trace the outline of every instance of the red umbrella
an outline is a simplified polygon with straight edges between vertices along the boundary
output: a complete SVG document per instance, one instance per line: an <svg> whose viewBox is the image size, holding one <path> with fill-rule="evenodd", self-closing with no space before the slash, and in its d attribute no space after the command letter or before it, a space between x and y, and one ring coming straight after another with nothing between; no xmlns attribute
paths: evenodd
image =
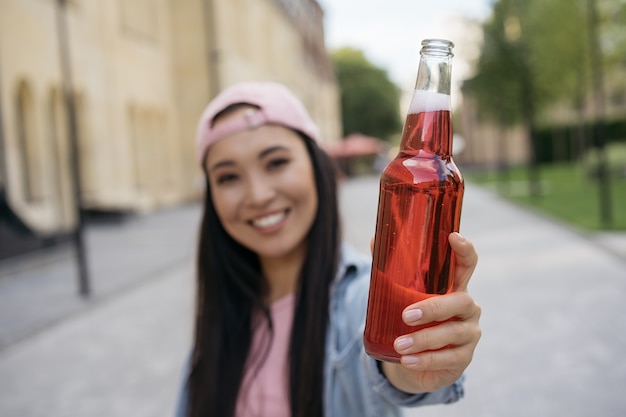
<svg viewBox="0 0 626 417"><path fill-rule="evenodd" d="M381 140L377 138L357 133L346 136L341 142L327 146L325 149L330 156L334 158L347 158L363 156L370 156L382 153L385 149L385 143Z"/></svg>

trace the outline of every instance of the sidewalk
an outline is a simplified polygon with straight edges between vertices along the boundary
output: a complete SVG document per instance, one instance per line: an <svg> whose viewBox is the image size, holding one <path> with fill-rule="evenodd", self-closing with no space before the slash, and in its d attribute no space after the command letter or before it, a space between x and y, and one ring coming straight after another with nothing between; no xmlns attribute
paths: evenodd
<svg viewBox="0 0 626 417"><path fill-rule="evenodd" d="M57 417L170 416L177 393L182 362L190 346L193 297L193 256L200 213L200 205L188 205L144 216L131 217L122 222L89 224L86 238L92 294L87 300L79 296L74 251L70 245L48 252L29 255L0 264L0 417L52 416Z"/></svg>
<svg viewBox="0 0 626 417"><path fill-rule="evenodd" d="M196 228L200 217L200 205L187 205L144 216L129 217L119 222L95 222L86 227L85 238L92 295L87 300L78 295L78 279L75 250L71 243L49 251L43 251L0 262L0 350L57 322L68 316L92 307L102 301L134 286L147 282L174 267L179 267L181 263L190 261L195 249Z"/></svg>
<svg viewBox="0 0 626 417"><path fill-rule="evenodd" d="M192 205L126 221L120 224L88 226L87 243L94 295L86 301L77 296L75 267L71 248L0 264L0 415L4 417L50 416L170 417L178 390L181 364L190 347L193 306L193 258L200 208ZM587 236L513 205L482 189L468 184L464 206L461 232L474 242L481 258L469 289L483 308L483 336L468 374L465 399L454 405L422 408L408 411L406 416L517 416L536 415L548 417L600 415L610 417L626 414L626 398L621 392L626 383L626 333L622 331L626 318L626 258L625 235ZM374 230L377 195L377 179L361 178L342 183L341 198L345 238L366 253Z"/></svg>

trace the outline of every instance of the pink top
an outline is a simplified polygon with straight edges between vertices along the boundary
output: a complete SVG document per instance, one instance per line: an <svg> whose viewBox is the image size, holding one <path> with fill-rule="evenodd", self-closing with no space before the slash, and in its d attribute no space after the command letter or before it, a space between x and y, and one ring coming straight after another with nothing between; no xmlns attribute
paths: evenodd
<svg viewBox="0 0 626 417"><path fill-rule="evenodd" d="M269 334L268 327L265 321L255 325L250 354L247 361L243 382L237 400L235 417L290 417L289 392L289 369L288 352L294 312L295 298L294 294L290 294L273 303L270 308L274 330L274 337L264 362L259 367L259 361L263 359L269 340Z"/></svg>

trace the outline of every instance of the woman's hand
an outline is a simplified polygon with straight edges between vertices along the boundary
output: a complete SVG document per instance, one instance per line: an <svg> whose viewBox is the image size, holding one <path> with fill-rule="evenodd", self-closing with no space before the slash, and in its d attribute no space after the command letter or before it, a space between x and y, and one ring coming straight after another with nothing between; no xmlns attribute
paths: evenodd
<svg viewBox="0 0 626 417"><path fill-rule="evenodd" d="M478 260L478 256L472 244L457 233L451 233L449 240L456 257L456 265L453 291L448 294L427 299L408 306L403 312L403 320L409 327L435 322L441 322L436 325L397 338L393 346L401 356L401 364L386 362L382 364L383 371L388 380L397 388L408 393L417 393L432 392L454 383L462 374L471 362L475 348L481 336L479 321L481 310L468 293L467 286Z"/></svg>

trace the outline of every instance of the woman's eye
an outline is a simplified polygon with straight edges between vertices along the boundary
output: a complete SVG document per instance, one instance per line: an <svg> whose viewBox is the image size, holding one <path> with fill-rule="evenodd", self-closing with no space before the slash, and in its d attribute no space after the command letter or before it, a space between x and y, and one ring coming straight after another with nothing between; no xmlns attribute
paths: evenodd
<svg viewBox="0 0 626 417"><path fill-rule="evenodd" d="M238 178L236 174L226 173L225 174L221 174L217 176L217 184L221 185L224 184L231 183L233 182Z"/></svg>
<svg viewBox="0 0 626 417"><path fill-rule="evenodd" d="M270 160L268 164L268 168L272 169L276 169L281 167L289 163L289 159L287 158L277 158Z"/></svg>

